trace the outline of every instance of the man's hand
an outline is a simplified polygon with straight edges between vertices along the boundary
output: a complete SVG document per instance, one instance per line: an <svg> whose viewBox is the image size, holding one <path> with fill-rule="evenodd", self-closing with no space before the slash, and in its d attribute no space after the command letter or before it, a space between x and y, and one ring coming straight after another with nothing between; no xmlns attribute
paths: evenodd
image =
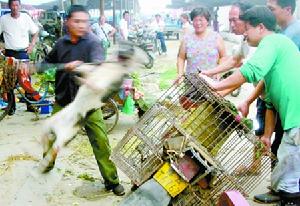
<svg viewBox="0 0 300 206"><path fill-rule="evenodd" d="M209 77L213 77L214 75L214 73L210 71L213 71L211 70L204 70L206 71L201 71L201 75L202 74Z"/></svg>
<svg viewBox="0 0 300 206"><path fill-rule="evenodd" d="M202 74L202 71L199 75L199 77L203 78L213 89L215 89L218 82L215 80L209 77Z"/></svg>
<svg viewBox="0 0 300 206"><path fill-rule="evenodd" d="M271 138L263 135L260 139L261 139L261 140L265 146L266 151L269 151L271 147Z"/></svg>
<svg viewBox="0 0 300 206"><path fill-rule="evenodd" d="M243 117L247 117L247 116L249 113L249 106L250 106L248 102L246 101L244 101L244 102L239 105L238 104L238 109L241 113L243 116Z"/></svg>
<svg viewBox="0 0 300 206"><path fill-rule="evenodd" d="M83 61L75 60L77 61L68 62L70 63L65 64L64 68L66 69L64 70L70 71L74 70L76 67L83 63Z"/></svg>
<svg viewBox="0 0 300 206"><path fill-rule="evenodd" d="M34 46L33 44L29 44L29 45L26 49L26 51L28 54L32 53Z"/></svg>
<svg viewBox="0 0 300 206"><path fill-rule="evenodd" d="M173 83L173 85L180 84L183 80L184 79L183 76L181 76L181 75L177 77Z"/></svg>

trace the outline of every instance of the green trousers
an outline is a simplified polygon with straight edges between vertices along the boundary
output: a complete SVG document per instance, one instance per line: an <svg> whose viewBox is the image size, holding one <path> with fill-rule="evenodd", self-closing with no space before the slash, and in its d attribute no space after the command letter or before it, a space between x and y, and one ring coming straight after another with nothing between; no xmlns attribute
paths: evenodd
<svg viewBox="0 0 300 206"><path fill-rule="evenodd" d="M105 182L105 185L109 186L110 185L114 185L119 183L116 166L110 159L111 150L108 139L105 125L103 119L101 109L90 111L82 122L85 129L91 145L100 171L103 178ZM53 108L53 115L62 109L64 108L58 105L56 103Z"/></svg>

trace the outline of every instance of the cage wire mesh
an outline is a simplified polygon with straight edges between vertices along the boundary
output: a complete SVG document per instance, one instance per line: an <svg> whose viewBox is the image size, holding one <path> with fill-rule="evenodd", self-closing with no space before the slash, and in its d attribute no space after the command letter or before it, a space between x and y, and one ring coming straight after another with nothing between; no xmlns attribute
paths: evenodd
<svg viewBox="0 0 300 206"><path fill-rule="evenodd" d="M128 175L130 179L138 185L140 185L148 179L160 168L165 160L169 161L178 158L178 154L184 153L189 148L196 149L198 155L204 160L205 170L201 171L204 174L190 182L190 186L183 192L176 197L173 202L174 206L189 205L212 205L216 204L218 196L223 192L229 190L237 190L246 196L262 182L271 172L271 162L275 160L274 156L269 152L265 151L263 145L251 131L249 122L239 117L236 108L228 101L214 92L206 82L206 81L197 75L184 76L181 82L170 87L145 114L140 120L125 136L118 144L113 151L112 158L119 168ZM207 187L199 186L199 179L205 179Z"/></svg>

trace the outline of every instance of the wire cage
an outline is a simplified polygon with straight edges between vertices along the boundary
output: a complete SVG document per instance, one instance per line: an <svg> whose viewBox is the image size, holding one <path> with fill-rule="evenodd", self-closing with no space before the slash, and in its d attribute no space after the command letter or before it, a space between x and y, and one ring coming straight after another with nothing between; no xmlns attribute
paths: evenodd
<svg viewBox="0 0 300 206"><path fill-rule="evenodd" d="M240 117L235 107L228 101L213 91L204 79L196 75L183 76L182 82L170 87L146 113L134 128L130 130L114 149L112 157L116 164L138 185L150 178L165 161L175 160L176 163L182 156L179 154L186 154L190 147L194 152L191 156L197 156L204 168L198 176L188 180L190 186L173 200L174 206L189 205L215 205L218 197L222 192L229 190L237 190L247 197L271 172L271 162L276 159L270 152L266 152L263 145L252 132L250 122ZM205 186L200 184L204 180Z"/></svg>
<svg viewBox="0 0 300 206"><path fill-rule="evenodd" d="M208 199L210 203L212 202L207 198L204 196L209 194L207 193L201 193L199 192L199 188L196 186L191 186L186 189L173 200L172 203L173 206L185 206L189 205L189 206L208 205Z"/></svg>

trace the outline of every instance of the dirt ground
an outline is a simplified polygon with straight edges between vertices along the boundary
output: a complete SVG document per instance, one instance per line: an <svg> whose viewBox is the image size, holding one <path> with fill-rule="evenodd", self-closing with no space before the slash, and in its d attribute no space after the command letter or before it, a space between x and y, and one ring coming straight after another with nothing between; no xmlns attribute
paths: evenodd
<svg viewBox="0 0 300 206"><path fill-rule="evenodd" d="M46 117L40 115L40 120L34 121L34 115L25 111L25 106L21 105L14 116L8 117L0 122L0 206L52 206L56 205L69 206L112 206L117 205L123 197L117 197L111 192L106 192L104 189L103 180L100 175L90 146L87 137L80 133L70 144L61 151L56 162L55 168L48 174L40 174L37 169L38 161L41 159L42 151L39 141L41 124ZM156 58L156 62L154 68L150 70L140 70L141 73L153 72L162 73L166 68L176 64L176 58L179 41L172 40L167 42L168 52L167 56L160 56ZM123 137L128 128L132 127L138 119L135 114L130 116L121 114L120 120L117 126L109 136L112 147ZM237 98L229 97L236 104L244 100L252 89L251 85L247 84L242 87L241 93ZM125 187L128 195L131 185L129 180L120 170L119 172L121 182ZM270 180L268 177L253 193L265 192ZM251 107L250 118L254 118L254 107ZM252 202L250 196L249 201L250 205L259 205ZM233 45L226 43L229 49Z"/></svg>

